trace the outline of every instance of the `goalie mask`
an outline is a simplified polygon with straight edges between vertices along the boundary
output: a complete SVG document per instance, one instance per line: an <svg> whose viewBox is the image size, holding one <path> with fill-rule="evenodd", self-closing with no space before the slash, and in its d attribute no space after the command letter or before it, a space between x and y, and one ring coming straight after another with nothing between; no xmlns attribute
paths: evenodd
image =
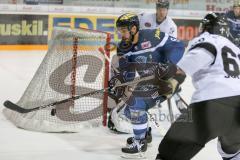
<svg viewBox="0 0 240 160"><path fill-rule="evenodd" d="M127 13L122 15L117 19L116 24L116 26L119 33L121 34L122 38L121 42L120 42L118 47L120 51L126 52L127 51L131 49L133 45L133 40L135 35L139 30L139 20L137 14ZM134 32L132 31L133 27L136 27L136 32Z"/></svg>
<svg viewBox="0 0 240 160"><path fill-rule="evenodd" d="M226 17L225 18L224 14L219 13L215 13L211 12L213 13L208 13L202 20L200 24L199 30L201 34L202 33L206 31L210 33L211 34L215 34L223 36L231 40L232 36L231 37L230 31Z"/></svg>

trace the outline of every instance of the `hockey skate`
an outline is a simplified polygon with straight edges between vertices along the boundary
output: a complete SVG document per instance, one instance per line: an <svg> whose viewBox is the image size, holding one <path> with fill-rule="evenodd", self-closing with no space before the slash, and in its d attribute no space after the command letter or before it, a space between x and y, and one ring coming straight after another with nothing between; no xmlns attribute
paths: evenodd
<svg viewBox="0 0 240 160"><path fill-rule="evenodd" d="M127 147L122 148L122 151L123 153L121 157L123 158L130 159L145 159L146 157L145 158L145 153L147 149L147 143L146 139L141 140L137 140L133 138L133 142L131 144L126 146Z"/></svg>
<svg viewBox="0 0 240 160"><path fill-rule="evenodd" d="M148 146L152 146L149 144L152 142L152 138L151 129L152 131L151 127L149 127L147 132L146 133L145 139L147 143ZM132 144L134 140L134 137L129 137L127 140L127 146Z"/></svg>

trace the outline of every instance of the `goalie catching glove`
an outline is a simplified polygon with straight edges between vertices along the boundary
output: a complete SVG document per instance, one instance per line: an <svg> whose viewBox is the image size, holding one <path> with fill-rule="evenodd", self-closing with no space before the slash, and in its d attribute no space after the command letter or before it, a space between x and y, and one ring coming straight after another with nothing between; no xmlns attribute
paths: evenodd
<svg viewBox="0 0 240 160"><path fill-rule="evenodd" d="M169 64L158 64L155 69L155 77L159 82L158 84L161 91L161 87L164 90L166 90L166 87L170 88L168 92L162 94L168 98L172 96L178 89L180 84L182 84L186 76L184 73L179 70L175 64L167 63Z"/></svg>

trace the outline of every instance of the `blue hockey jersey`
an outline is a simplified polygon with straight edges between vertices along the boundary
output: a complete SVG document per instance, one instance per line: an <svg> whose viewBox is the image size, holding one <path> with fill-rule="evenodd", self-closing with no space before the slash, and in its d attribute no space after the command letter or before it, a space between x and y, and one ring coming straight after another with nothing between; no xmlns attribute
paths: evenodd
<svg viewBox="0 0 240 160"><path fill-rule="evenodd" d="M121 61L119 62L119 66L121 70L132 71L137 71L140 75L141 77L141 73L145 71L143 70L148 70L151 65L151 64L162 63L172 63L176 64L181 58L183 56L184 50L184 44L180 41L175 38L170 36L164 32L160 32L160 29L149 29L145 30L140 30L139 33L139 38L138 43L132 46L129 50L122 53L125 57L125 61Z"/></svg>
<svg viewBox="0 0 240 160"><path fill-rule="evenodd" d="M228 12L227 11L226 16L229 24L230 30L230 31L234 39L237 40L237 39L240 40L240 19L237 19L235 16L233 11L232 10ZM238 42L239 44L236 45L240 46L240 44L240 42Z"/></svg>

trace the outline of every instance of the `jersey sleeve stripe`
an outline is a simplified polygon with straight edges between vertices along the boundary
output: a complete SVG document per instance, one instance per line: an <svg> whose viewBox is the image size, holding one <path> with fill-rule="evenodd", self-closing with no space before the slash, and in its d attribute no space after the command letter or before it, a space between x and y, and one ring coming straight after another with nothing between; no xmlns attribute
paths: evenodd
<svg viewBox="0 0 240 160"><path fill-rule="evenodd" d="M215 62L215 61L217 54L217 50L215 46L209 43L201 43L197 44L188 50L190 51L196 48L202 48L206 50L214 56L215 58L212 64L216 63Z"/></svg>

